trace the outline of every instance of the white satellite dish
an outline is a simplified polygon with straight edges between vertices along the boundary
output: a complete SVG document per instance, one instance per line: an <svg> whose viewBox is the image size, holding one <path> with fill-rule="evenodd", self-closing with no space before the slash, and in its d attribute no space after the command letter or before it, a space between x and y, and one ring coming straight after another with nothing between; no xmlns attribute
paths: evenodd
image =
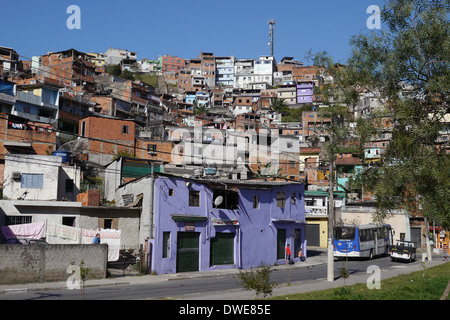
<svg viewBox="0 0 450 320"><path fill-rule="evenodd" d="M217 207L218 206L223 202L223 198L222 196L218 196L214 201L214 205Z"/></svg>

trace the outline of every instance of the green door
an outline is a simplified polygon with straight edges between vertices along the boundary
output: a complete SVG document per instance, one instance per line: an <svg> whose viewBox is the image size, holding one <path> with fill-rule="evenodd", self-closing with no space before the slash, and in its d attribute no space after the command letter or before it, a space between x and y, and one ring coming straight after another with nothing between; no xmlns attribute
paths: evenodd
<svg viewBox="0 0 450 320"><path fill-rule="evenodd" d="M277 259L285 259L285 253L286 235L286 230L284 229L277 229Z"/></svg>
<svg viewBox="0 0 450 320"><path fill-rule="evenodd" d="M211 265L234 264L234 233L216 233L216 237L211 239L211 252L210 250Z"/></svg>
<svg viewBox="0 0 450 320"><path fill-rule="evenodd" d="M177 272L199 271L199 233L193 232L179 232L177 235L177 261L176 266Z"/></svg>

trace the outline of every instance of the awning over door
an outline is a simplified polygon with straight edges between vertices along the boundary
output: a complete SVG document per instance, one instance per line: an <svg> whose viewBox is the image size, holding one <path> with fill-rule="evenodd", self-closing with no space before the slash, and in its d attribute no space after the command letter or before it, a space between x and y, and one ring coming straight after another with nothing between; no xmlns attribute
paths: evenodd
<svg viewBox="0 0 450 320"><path fill-rule="evenodd" d="M172 219L176 222L203 222L207 221L207 217L203 216L195 215L174 214L171 214Z"/></svg>

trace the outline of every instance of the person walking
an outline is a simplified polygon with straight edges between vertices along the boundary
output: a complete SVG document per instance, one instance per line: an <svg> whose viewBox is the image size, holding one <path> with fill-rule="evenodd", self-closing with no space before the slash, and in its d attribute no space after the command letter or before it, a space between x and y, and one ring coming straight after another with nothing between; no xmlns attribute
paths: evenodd
<svg viewBox="0 0 450 320"><path fill-rule="evenodd" d="M291 256L291 252L289 244L287 244L286 249L286 264L288 265L290 261Z"/></svg>

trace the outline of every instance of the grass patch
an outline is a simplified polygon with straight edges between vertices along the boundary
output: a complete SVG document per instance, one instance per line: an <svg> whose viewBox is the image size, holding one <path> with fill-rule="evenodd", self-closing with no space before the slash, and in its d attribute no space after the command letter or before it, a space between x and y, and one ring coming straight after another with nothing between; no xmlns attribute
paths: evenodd
<svg viewBox="0 0 450 320"><path fill-rule="evenodd" d="M271 300L439 300L444 292L450 278L450 263L445 263L434 267L411 273L387 279L381 281L381 289L368 289L365 283L318 291L278 296L272 297Z"/></svg>

